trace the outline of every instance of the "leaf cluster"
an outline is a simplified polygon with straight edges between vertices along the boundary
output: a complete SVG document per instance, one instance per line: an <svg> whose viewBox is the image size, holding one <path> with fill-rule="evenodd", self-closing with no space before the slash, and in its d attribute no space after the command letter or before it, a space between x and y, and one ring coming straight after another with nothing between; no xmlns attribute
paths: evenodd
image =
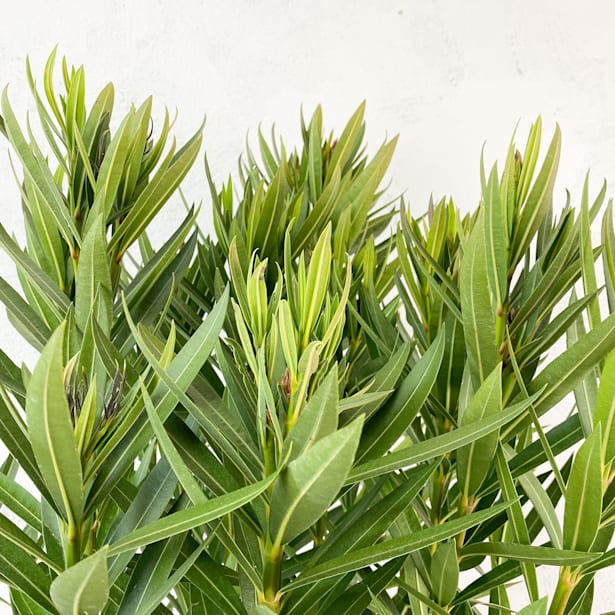
<svg viewBox="0 0 615 615"><path fill-rule="evenodd" d="M113 85L106 86L88 107L83 69L61 64L61 93L57 93L54 50L44 70L42 91L27 68L42 138L20 124L4 91L0 129L9 143L21 194L26 240L24 248L0 225L0 243L18 268L19 290L0 278L0 298L13 325L40 354L32 373L0 351L0 437L9 453L0 468L0 578L10 589L10 604L16 614L201 614L450 613L511 612L510 584L521 583L528 598L523 614L586 614L592 608L595 572L614 565L615 491L615 233L605 185L592 197L587 177L579 207L558 203L554 188L561 147L559 127L541 158L542 121L533 124L522 154L511 140L502 171L480 165L481 201L464 217L449 198L430 203L427 214L414 218L403 199L382 204L382 186L397 140L388 140L370 157L364 144L364 103L354 112L339 137L324 132L321 108L301 124L301 144L291 152L273 132L240 160L238 178L216 186L205 160L215 235L201 236L194 206L158 250L147 237L151 221L171 201L200 152L202 126L181 148L174 145L168 113L154 137L151 99L113 121ZM558 566L560 579L548 596L540 597L537 567ZM601 240L592 239L592 230L601 218ZM553 425L554 408L567 417Z"/></svg>

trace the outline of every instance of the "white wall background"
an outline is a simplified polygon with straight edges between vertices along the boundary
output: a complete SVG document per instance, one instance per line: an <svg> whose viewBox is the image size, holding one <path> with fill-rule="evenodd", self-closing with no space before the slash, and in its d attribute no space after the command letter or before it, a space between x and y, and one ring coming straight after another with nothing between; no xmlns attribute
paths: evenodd
<svg viewBox="0 0 615 615"><path fill-rule="evenodd" d="M159 115L165 106L180 111L175 133L185 139L206 114L205 148L218 181L234 170L248 131L254 136L260 121L266 130L274 123L289 145L298 141L300 105L308 116L318 102L323 104L326 128L339 130L362 99L367 99L367 137L373 152L386 135L401 134L391 171L391 195L404 191L415 213L424 211L429 195L451 194L462 209L474 207L479 195L478 164L481 147L486 142L486 161L502 159L515 124L519 121L519 142L523 144L529 122L542 113L546 138L557 120L562 128L564 141L556 197L562 201L567 186L578 204L583 176L590 167L595 189L605 176L611 186L615 184L615 8L610 1L508 1L310 0L228 0L221 2L190 0L106 0L96 3L72 0L0 0L0 84L10 83L9 94L15 110L32 108L24 72L25 58L29 53L35 75L41 76L45 60L55 43L73 65L85 64L88 92L91 97L110 79L115 83L118 110L151 94ZM0 223L21 237L21 209L3 142L0 146ZM208 191L200 168L190 176L185 189L190 200L205 201L200 220L208 227ZM0 323L0 344L16 359L33 359L3 317ZM600 577L595 613L615 608L615 575ZM0 273L11 281L15 279L9 260L0 256ZM553 591L555 574L544 574L543 592ZM517 605L522 606L525 596L520 592ZM180 205L165 218L176 217Z"/></svg>

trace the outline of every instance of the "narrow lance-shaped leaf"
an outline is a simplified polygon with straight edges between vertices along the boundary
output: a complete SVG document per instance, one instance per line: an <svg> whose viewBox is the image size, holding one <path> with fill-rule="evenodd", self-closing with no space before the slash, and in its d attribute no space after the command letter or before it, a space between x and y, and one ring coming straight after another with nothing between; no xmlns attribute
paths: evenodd
<svg viewBox="0 0 615 615"><path fill-rule="evenodd" d="M496 342L496 306L489 289L489 280L485 241L484 214L480 213L467 245L462 262L459 276L461 307L466 347L472 382L476 391L498 362L498 350Z"/></svg>
<svg viewBox="0 0 615 615"><path fill-rule="evenodd" d="M568 481L566 494L563 531L563 544L566 549L585 551L590 550L598 531L602 509L602 448L601 425L596 425L594 431L586 440L576 454Z"/></svg>
<svg viewBox="0 0 615 615"><path fill-rule="evenodd" d="M594 421L596 425L600 424L602 433L604 458L605 463L610 463L615 457L615 350L610 352L605 361L597 394L594 417Z"/></svg>
<svg viewBox="0 0 615 615"><path fill-rule="evenodd" d="M331 225L329 224L322 233L314 250L308 270L304 296L301 299L301 332L303 349L307 346L313 328L318 318L328 286L331 264Z"/></svg>
<svg viewBox="0 0 615 615"><path fill-rule="evenodd" d="M457 555L456 545L454 541L440 543L437 547L435 552L432 556L431 567L431 577L432 589L439 604L445 606L449 604L453 599L457 591L459 576L459 565Z"/></svg>
<svg viewBox="0 0 615 615"><path fill-rule="evenodd" d="M308 528L322 516L337 496L352 465L361 433L362 419L357 419L348 426L321 439L288 465L274 486L271 503L270 529L273 541L279 545L286 543Z"/></svg>
<svg viewBox="0 0 615 615"><path fill-rule="evenodd" d="M529 405L539 396L535 395L530 398L507 408L500 414L492 417L488 417L475 422L421 442L403 447L381 458L364 463L353 469L347 477L346 484L351 484L365 479L378 477L385 473L435 458L448 453L474 441L496 430L512 421L529 407Z"/></svg>
<svg viewBox="0 0 615 615"><path fill-rule="evenodd" d="M489 177L486 188L486 192L483 196L483 203L485 220L484 225L487 262L487 270L490 288L495 298L497 308L501 308L507 295L507 240L505 228L505 216L504 205L501 201L498 181L497 166L494 165Z"/></svg>
<svg viewBox="0 0 615 615"><path fill-rule="evenodd" d="M403 435L417 415L432 389L436 381L444 354L446 335L444 326L437 338L414 366L408 375L400 385L389 403L382 408L366 425L357 457L359 461L367 460L381 456Z"/></svg>
<svg viewBox="0 0 615 615"><path fill-rule="evenodd" d="M106 245L104 237L104 229L102 216L99 216L89 229L84 238L79 258L76 282L75 299L75 317L78 326L84 331L86 327L91 310L94 305L97 292L104 307L104 318L97 318L98 323L106 334L109 334L111 327L112 295L111 276L106 251Z"/></svg>
<svg viewBox="0 0 615 615"><path fill-rule="evenodd" d="M544 388L544 392L534 406L536 413L539 417L561 400L582 380L589 370L596 366L615 346L615 313L609 316L602 322L593 328L573 345L548 364L528 385L528 391L532 394ZM523 417L522 421L516 422L512 428L516 430L529 423L529 417ZM523 394L521 393L512 401L519 401Z"/></svg>
<svg viewBox="0 0 615 615"><path fill-rule="evenodd" d="M51 585L50 594L55 605L61 615L86 615L98 613L105 607L109 597L109 588L107 566L107 549L106 545L94 554L72 566L57 577Z"/></svg>
<svg viewBox="0 0 615 615"><path fill-rule="evenodd" d="M538 176L526 200L518 223L513 232L513 251L512 264L517 263L527 250L545 215L551 202L554 184L559 162L561 147L561 133L558 125L555 132Z"/></svg>
<svg viewBox="0 0 615 615"><path fill-rule="evenodd" d="M417 531L410 535L385 541L376 545L357 550L319 565L312 569L303 573L300 577L292 582L288 587L295 589L328 578L356 570L375 563L401 556L448 539L467 529L484 522L504 511L509 503L505 503L492 506L488 509L446 522L440 525Z"/></svg>
<svg viewBox="0 0 615 615"><path fill-rule="evenodd" d="M292 460L296 458L318 441L336 430L338 421L338 399L337 366L334 366L302 410L297 422L284 442L284 453L289 452Z"/></svg>
<svg viewBox="0 0 615 615"><path fill-rule="evenodd" d="M50 579L48 575L36 562L34 558L0 535L0 577L14 587L25 593L40 606L53 612L53 604L49 598L49 591Z"/></svg>
<svg viewBox="0 0 615 615"><path fill-rule="evenodd" d="M495 451L498 444L498 433L494 432L458 450L457 455L457 475L464 495L469 496L476 494L490 470ZM471 399L469 405L464 409L460 419L460 426L465 426L489 416L499 414L502 410L501 364L498 364Z"/></svg>
<svg viewBox="0 0 615 615"><path fill-rule="evenodd" d="M169 515L151 523L125 536L110 546L109 556L125 553L194 528L214 520L237 509L253 500L266 490L277 478L277 472L264 479L251 485L184 510Z"/></svg>
<svg viewBox="0 0 615 615"><path fill-rule="evenodd" d="M468 545L462 550L462 557L467 557L475 555L485 555L493 557L501 557L522 562L529 562L542 565L563 566L578 566L596 558L600 554L581 551L556 549L549 547L500 542L482 542Z"/></svg>
<svg viewBox="0 0 615 615"><path fill-rule="evenodd" d="M84 504L83 480L80 460L74 437L70 411L65 389L62 358L64 353L63 346L65 323L53 335L42 353L33 373L27 390L26 413L32 448L41 473L58 509L66 520L80 521Z"/></svg>

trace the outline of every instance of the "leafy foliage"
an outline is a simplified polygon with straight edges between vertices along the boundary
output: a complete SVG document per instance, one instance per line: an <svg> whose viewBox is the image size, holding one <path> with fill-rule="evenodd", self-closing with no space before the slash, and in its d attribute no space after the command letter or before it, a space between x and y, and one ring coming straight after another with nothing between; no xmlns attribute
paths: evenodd
<svg viewBox="0 0 615 615"><path fill-rule="evenodd" d="M194 207L157 251L146 234L149 224L172 197L201 151L201 129L179 149L169 142L171 123L166 113L158 137L153 137L151 99L112 122L114 91L108 84L88 108L83 67L61 66L62 93L56 95L55 50L45 67L41 92L27 66L44 144L20 124L4 91L0 127L14 153L27 241L23 249L0 225L0 243L18 267L20 290L0 279L0 297L14 326L41 355L31 374L0 352L0 436L9 453L0 470L0 579L9 586L15 613L236 613L477 613L486 600L492 613L509 611L508 584L522 581L528 596L524 613L586 613L592 606L594 573L613 564L612 537L615 526L615 402L615 279L612 205L604 207L606 185L592 200L587 179L579 208L556 206L555 178L562 144L558 127L541 161L541 120L532 125L523 155L511 142L502 171L480 169L482 195L478 208L463 217L450 199L431 203L425 216L413 217L402 199L381 205L382 185L397 139L386 141L370 159L363 144L365 105L359 105L338 138L324 132L321 108L301 124L302 144L290 152L274 134L269 142L259 131L257 156L249 147L234 179L217 187L207 167L216 236L200 236ZM558 566L561 576L550 597L539 596L537 566ZM551 427L551 411L564 402L569 418ZM591 229L601 215L601 243L593 245ZM26 491L17 473L24 473L35 489ZM482 572L468 584L467 570ZM563 503L563 523L555 511Z"/></svg>

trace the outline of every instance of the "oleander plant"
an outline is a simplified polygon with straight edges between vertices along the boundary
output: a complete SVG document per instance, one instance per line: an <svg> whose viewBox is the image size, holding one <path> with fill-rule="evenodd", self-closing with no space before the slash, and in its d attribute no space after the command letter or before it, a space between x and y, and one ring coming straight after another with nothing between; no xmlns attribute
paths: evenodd
<svg viewBox="0 0 615 615"><path fill-rule="evenodd" d="M541 153L542 124L536 120L521 151L512 140L501 169L480 163L481 202L465 215L448 199L430 202L425 215L414 215L401 197L386 201L384 183L397 139L385 140L372 156L364 143L364 104L359 106L339 135L325 131L320 107L301 125L299 145L289 150L279 136L258 134L258 149L246 149L237 172L218 185L201 150L203 126L178 147L168 114L154 123L151 98L119 117L110 83L93 100L86 96L84 72L52 52L38 85L27 64L37 124L18 119L6 88L1 96L0 123L22 200L25 246L0 224L0 245L16 265L19 288L0 278L0 297L12 326L39 354L32 371L0 350L0 437L6 455L0 465L0 573L7 608L17 615L199 615L454 614L590 615L597 573L615 565L615 229L606 183L595 195L587 177L577 206L554 189L561 145L559 127ZM182 206L180 184L196 164L210 190L202 207L186 205L184 218L159 247L150 239L152 222L163 208ZM558 580L548 588L539 573L546 565L558 569ZM204 237L197 219L211 212L214 234Z"/></svg>

